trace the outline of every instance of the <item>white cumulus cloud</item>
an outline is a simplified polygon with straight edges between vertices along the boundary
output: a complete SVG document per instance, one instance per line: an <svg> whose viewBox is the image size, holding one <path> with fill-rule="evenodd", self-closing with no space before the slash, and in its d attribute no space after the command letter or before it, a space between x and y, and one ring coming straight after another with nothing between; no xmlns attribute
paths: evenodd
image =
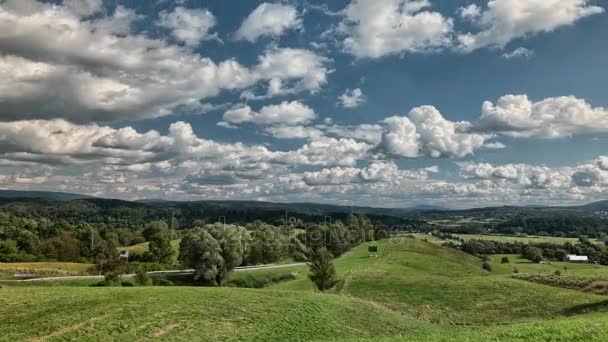
<svg viewBox="0 0 608 342"><path fill-rule="evenodd" d="M366 100L365 96L360 88L353 89L346 89L343 94L338 97L338 102L342 107L347 108L355 108L363 104Z"/></svg>
<svg viewBox="0 0 608 342"><path fill-rule="evenodd" d="M473 22L479 29L474 32L470 32L458 35L459 48L465 51L471 51L479 48L488 47L504 48L510 42L515 39L542 32L550 32L560 27L572 24L582 18L604 12L603 8L593 5L591 1L585 0L490 0L481 13L477 13L477 9L469 7L462 14L466 13Z"/></svg>
<svg viewBox="0 0 608 342"><path fill-rule="evenodd" d="M302 22L297 11L293 6L279 3L262 3L252 12L248 16L242 23L240 27L235 33L236 40L246 40L252 42L263 36L279 37L287 31L291 29L297 29L301 28Z"/></svg>
<svg viewBox="0 0 608 342"><path fill-rule="evenodd" d="M217 38L216 34L211 33L212 28L216 25L216 20L214 16L210 11L201 9L189 9L182 7L176 7L173 12L163 11L159 13L159 19L157 23L158 26L169 29L174 38L184 43L189 46L196 46L202 41Z"/></svg>
<svg viewBox="0 0 608 342"><path fill-rule="evenodd" d="M384 56L404 53L432 51L450 45L452 40L453 26L452 19L447 18L438 12L430 11L431 3L427 0L353 0L342 12L344 18L337 31L345 36L343 43L346 51L360 58L378 58Z"/></svg>

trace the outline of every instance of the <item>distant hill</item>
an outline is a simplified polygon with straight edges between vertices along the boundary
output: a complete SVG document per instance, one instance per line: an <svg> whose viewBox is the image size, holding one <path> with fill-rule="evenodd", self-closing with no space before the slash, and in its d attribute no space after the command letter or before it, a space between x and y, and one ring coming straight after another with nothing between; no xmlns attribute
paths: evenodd
<svg viewBox="0 0 608 342"><path fill-rule="evenodd" d="M608 200L602 200L604 201L600 201L587 204L579 207L580 208L584 210L595 211L608 211Z"/></svg>
<svg viewBox="0 0 608 342"><path fill-rule="evenodd" d="M287 215L309 222L324 222L327 216L331 216L331 221L344 220L349 213L362 213L387 225L404 224L416 222L423 218L442 218L457 215L498 218L504 219L520 215L552 217L558 215L591 216L598 211L608 211L608 201L602 201L576 206L506 206L474 208L462 210L454 210L426 204L404 208L389 208L358 206L348 206L313 203L279 203L255 201L216 200L194 201L175 201L160 199L145 199L134 201L100 198L80 194L60 192L30 191L0 190L0 210L7 210L17 212L21 215L35 215L58 219L64 219L75 222L82 220L89 222L105 222L111 219L128 224L137 224L151 220L175 217L186 225L195 219L205 219L213 222L223 215L230 222L250 222L257 220L276 223Z"/></svg>
<svg viewBox="0 0 608 342"><path fill-rule="evenodd" d="M29 191L7 190L0 190L0 198L7 199L30 198L38 198L50 200L69 201L77 199L90 198L94 197L82 194L62 192L38 191Z"/></svg>

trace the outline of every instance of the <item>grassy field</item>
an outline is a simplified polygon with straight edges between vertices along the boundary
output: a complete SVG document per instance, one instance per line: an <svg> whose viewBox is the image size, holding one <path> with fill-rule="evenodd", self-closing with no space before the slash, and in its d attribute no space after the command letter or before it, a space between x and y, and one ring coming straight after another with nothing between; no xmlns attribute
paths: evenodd
<svg viewBox="0 0 608 342"><path fill-rule="evenodd" d="M572 276L608 275L608 267L564 263L532 264L511 255L509 264L500 264L500 256L492 256L493 272L482 271L480 259L467 254L418 239L398 238L391 241L378 241L379 252L377 257L369 256L366 244L358 246L337 260L335 264L344 281L341 290L330 294L316 294L303 266L263 272L291 272L297 280L286 281L261 289L174 287L95 288L85 287L72 287L69 292L59 287L5 287L0 290L0 330L4 333L0 340L13 341L48 337L52 340L135 340L157 337L169 340L355 340L378 339L382 340L437 341L463 340L474 341L502 340L571 341L608 340L608 297L567 289L549 286L512 278L512 267L517 267L521 273L550 273L558 269ZM235 272L232 277L245 277Z"/></svg>
<svg viewBox="0 0 608 342"><path fill-rule="evenodd" d="M0 279L13 279L16 273L21 273L36 274L42 276L59 276L82 275L87 274L89 270L94 264L63 262L16 262L14 263L0 263Z"/></svg>
<svg viewBox="0 0 608 342"><path fill-rule="evenodd" d="M486 240L490 240L504 242L512 242L535 243L549 243L562 244L568 242L575 243L579 240L576 238L544 236L526 235L528 236L503 235L476 234L454 234L465 240L477 239ZM594 243L595 239L589 239Z"/></svg>
<svg viewBox="0 0 608 342"><path fill-rule="evenodd" d="M147 242L143 242L145 243L142 243L130 246L125 246L119 247L116 249L129 251L130 254L136 254L140 255L148 251L149 246L148 248L149 243ZM171 245L177 254L179 250L180 239L176 239L171 241Z"/></svg>

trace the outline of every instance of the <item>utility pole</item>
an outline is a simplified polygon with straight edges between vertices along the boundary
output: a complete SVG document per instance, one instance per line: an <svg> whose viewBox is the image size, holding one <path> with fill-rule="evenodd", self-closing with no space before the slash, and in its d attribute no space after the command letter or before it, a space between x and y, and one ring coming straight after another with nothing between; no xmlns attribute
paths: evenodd
<svg viewBox="0 0 608 342"><path fill-rule="evenodd" d="M93 255L94 247L94 238L93 227L89 225L90 229L91 245L90 250L91 248L91 255Z"/></svg>

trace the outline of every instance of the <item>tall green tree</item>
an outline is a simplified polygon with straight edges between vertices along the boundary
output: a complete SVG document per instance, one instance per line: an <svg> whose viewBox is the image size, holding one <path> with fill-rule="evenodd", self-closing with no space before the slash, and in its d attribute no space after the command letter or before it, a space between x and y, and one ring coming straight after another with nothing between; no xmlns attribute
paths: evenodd
<svg viewBox="0 0 608 342"><path fill-rule="evenodd" d="M309 277L319 291L325 291L334 287L338 282L335 268L332 261L332 254L323 247L316 250L311 253L309 269L310 269Z"/></svg>
<svg viewBox="0 0 608 342"><path fill-rule="evenodd" d="M171 232L170 232L167 224L163 221L154 221L149 223L143 233L145 238L147 239L149 243L148 258L152 261L157 263L166 264L171 263L175 253L171 245Z"/></svg>
<svg viewBox="0 0 608 342"><path fill-rule="evenodd" d="M218 276L224 266L224 260L221 255L222 251L219 243L206 229L200 228L196 228L187 233L181 240L179 252L179 259L183 267L195 269L194 279L203 283L215 286L221 285L221 282L218 282Z"/></svg>
<svg viewBox="0 0 608 342"><path fill-rule="evenodd" d="M220 247L220 251L223 261L219 272L216 277L216 283L220 286L230 271L242 264L246 256L249 246L249 237L247 231L244 227L215 223L217 224L209 225L206 228L218 243Z"/></svg>
<svg viewBox="0 0 608 342"><path fill-rule="evenodd" d="M247 254L247 264L271 263L281 259L285 253L288 243L286 235L276 226L264 224L259 224L251 234L251 240L249 244L249 250Z"/></svg>

